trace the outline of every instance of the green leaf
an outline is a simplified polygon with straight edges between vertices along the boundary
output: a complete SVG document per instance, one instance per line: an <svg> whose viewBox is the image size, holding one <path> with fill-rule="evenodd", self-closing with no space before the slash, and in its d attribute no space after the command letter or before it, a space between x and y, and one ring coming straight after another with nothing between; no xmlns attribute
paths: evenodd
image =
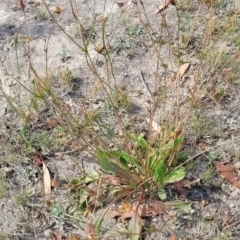
<svg viewBox="0 0 240 240"><path fill-rule="evenodd" d="M121 164L127 169L129 169L129 165L128 164L136 165L136 167L140 167L140 165L138 161L134 158L125 152L123 152L115 151L114 154L115 154L115 158L118 158Z"/></svg>
<svg viewBox="0 0 240 240"><path fill-rule="evenodd" d="M129 168L126 160L124 157L120 157L119 159L121 164L126 168Z"/></svg>
<svg viewBox="0 0 240 240"><path fill-rule="evenodd" d="M104 219L105 218L101 215L100 215L94 224L95 229L96 231L96 235L99 236L101 232L102 227L102 223Z"/></svg>
<svg viewBox="0 0 240 240"><path fill-rule="evenodd" d="M114 131L115 130L109 129L111 128L106 128L107 132L107 136L111 138L117 137L116 136L116 135Z"/></svg>
<svg viewBox="0 0 240 240"><path fill-rule="evenodd" d="M105 152L98 148L97 147L96 152L97 156L99 160L103 160L107 157L106 156Z"/></svg>
<svg viewBox="0 0 240 240"><path fill-rule="evenodd" d="M157 164L154 174L156 181L162 183L165 177L166 177L167 169L166 165L161 161Z"/></svg>
<svg viewBox="0 0 240 240"><path fill-rule="evenodd" d="M98 179L99 177L99 173L94 170L92 172L84 178L84 183L89 183Z"/></svg>
<svg viewBox="0 0 240 240"><path fill-rule="evenodd" d="M70 181L70 185L75 185L79 183L78 179L73 179Z"/></svg>
<svg viewBox="0 0 240 240"><path fill-rule="evenodd" d="M160 148L158 149L161 151L166 151L172 149L174 146L174 140L170 140L168 143Z"/></svg>
<svg viewBox="0 0 240 240"><path fill-rule="evenodd" d="M184 54L183 52L179 52L178 54L174 54L174 56L178 57L176 58L180 58L185 55Z"/></svg>
<svg viewBox="0 0 240 240"><path fill-rule="evenodd" d="M160 189L157 193L160 199L162 200L166 200L167 196L167 194L165 190L164 189Z"/></svg>
<svg viewBox="0 0 240 240"><path fill-rule="evenodd" d="M168 65L164 63L165 64L160 65L166 70L168 67Z"/></svg>
<svg viewBox="0 0 240 240"><path fill-rule="evenodd" d="M128 161L130 158L129 154L125 153L127 152L114 151L114 153L117 158L121 158L121 157Z"/></svg>
<svg viewBox="0 0 240 240"><path fill-rule="evenodd" d="M175 200L177 201L171 201L165 202L165 204L168 208L169 207L180 209L183 209L191 206L192 202L183 202L179 200Z"/></svg>
<svg viewBox="0 0 240 240"><path fill-rule="evenodd" d="M144 149L148 148L147 147L147 142L144 138L143 134L140 134L137 139L140 146Z"/></svg>
<svg viewBox="0 0 240 240"><path fill-rule="evenodd" d="M129 222L128 233L129 231L129 236L131 240L137 240L141 237L140 236L142 229L142 221L138 214L137 215L137 210L133 215Z"/></svg>
<svg viewBox="0 0 240 240"><path fill-rule="evenodd" d="M80 206L85 203L86 203L89 197L89 193L85 190L84 190L80 198L79 203Z"/></svg>
<svg viewBox="0 0 240 240"><path fill-rule="evenodd" d="M136 188L136 186L135 181L134 183L131 179L130 181L130 187L132 188Z"/></svg>
<svg viewBox="0 0 240 240"><path fill-rule="evenodd" d="M155 162L154 159L155 161L155 156L150 156L148 161L148 165L149 169L152 169Z"/></svg>
<svg viewBox="0 0 240 240"><path fill-rule="evenodd" d="M55 204L57 205L53 205L51 211L51 215L54 217L58 217L64 214L64 206L63 208L62 204Z"/></svg>
<svg viewBox="0 0 240 240"><path fill-rule="evenodd" d="M113 160L116 159L114 160L119 160L119 163L121 163L123 167L127 168L128 169L129 169L128 164L130 157L127 153L118 151L111 151L113 152L108 152L105 154L109 157L108 158Z"/></svg>
<svg viewBox="0 0 240 240"><path fill-rule="evenodd" d="M177 161L182 159L186 157L186 153L185 152L181 152L177 154L176 159Z"/></svg>
<svg viewBox="0 0 240 240"><path fill-rule="evenodd" d="M107 160L107 153L104 152L98 148L97 147L96 151L99 161L100 165L103 169L109 173L115 173L117 171L118 167L116 164L112 163Z"/></svg>
<svg viewBox="0 0 240 240"><path fill-rule="evenodd" d="M129 134L129 137L133 140L137 142L137 136L134 134Z"/></svg>
<svg viewBox="0 0 240 240"><path fill-rule="evenodd" d="M116 193L117 193L123 189L120 188L112 188L114 189L110 189L107 196L109 197L107 198L109 198L115 195L116 197Z"/></svg>
<svg viewBox="0 0 240 240"><path fill-rule="evenodd" d="M144 138L144 135L142 134L138 135L140 136L133 135L135 134L131 134L129 135L131 139L138 143L143 149L146 149L147 147L147 142Z"/></svg>
<svg viewBox="0 0 240 240"><path fill-rule="evenodd" d="M175 148L180 145L183 141L183 136L180 136L175 139L174 140L174 148Z"/></svg>
<svg viewBox="0 0 240 240"><path fill-rule="evenodd" d="M149 182L145 182L144 184L145 188L149 190L151 186Z"/></svg>
<svg viewBox="0 0 240 240"><path fill-rule="evenodd" d="M180 167L168 173L165 179L164 180L165 183L171 183L176 182L182 180L185 176L185 169L184 167Z"/></svg>
<svg viewBox="0 0 240 240"><path fill-rule="evenodd" d="M152 227L144 227L144 231L145 230L149 233L157 232L160 230L158 228Z"/></svg>

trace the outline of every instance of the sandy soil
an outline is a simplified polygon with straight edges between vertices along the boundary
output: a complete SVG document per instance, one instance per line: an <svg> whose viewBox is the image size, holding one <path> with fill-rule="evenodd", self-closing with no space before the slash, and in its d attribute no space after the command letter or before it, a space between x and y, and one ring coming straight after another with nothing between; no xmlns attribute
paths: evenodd
<svg viewBox="0 0 240 240"><path fill-rule="evenodd" d="M13 98L17 98L26 109L29 104L29 94L23 88L19 96L20 85L13 79L18 79L19 73L13 39L14 34L18 31L20 41L17 47L18 59L22 85L31 88L33 83L26 55L26 45L22 43L30 38L29 51L32 64L40 76L46 75L46 42L48 42L48 73L54 75L54 90L64 103L72 102L72 109L77 112L84 99L88 99L90 107L101 108L104 102L104 98L101 92L94 94L94 88L97 78L89 72L85 56L48 16L43 4L38 5L33 1L26 2L25 17L15 0L0 1L0 55L4 68L0 68L0 76L2 89ZM52 204L48 207L43 196L43 187L41 173L33 165L29 156L19 156L17 165L10 162L6 149L2 145L0 165L2 171L7 168L11 168L11 173L7 173L9 185L6 196L0 198L0 232L8 236L6 239L58 239L53 237L53 233L58 233L70 240L70 235L77 234L84 236L85 219L75 208L66 183L73 178L79 176L78 168L73 169L69 163L73 160L81 164L90 172L99 167L95 159L85 152L77 151L70 153L64 153L65 150L60 148L55 151L51 147L44 149L48 168L56 178L60 185L54 189L51 198ZM113 67L115 75L115 80L109 84L126 88L131 94L133 105L132 114L139 117L139 126L145 131L150 95L141 79L141 70L146 78L146 82L152 93L163 84L164 68L158 69L159 79L158 86L155 85L156 69L158 56L150 46L151 41L140 24L135 3L129 4L127 11L131 14L121 18L121 11L117 4L110 0L88 1L80 1L80 11L87 14L80 17L86 28L86 39L94 24L94 44L89 45L89 53L103 78L106 70L103 56L97 52L96 48L101 45L101 23L104 16L109 16L106 30L109 43L116 48L113 57ZM169 239L173 233L178 239L239 239L240 233L240 225L238 220L240 205L239 199L240 191L219 178L213 170L211 181L202 185L189 195L202 195L193 201L192 208L183 210L175 209L170 211L168 216L160 216L144 219L145 226L153 226L159 231L151 233L145 233L143 239ZM202 133L201 139L189 139L187 148L191 148L191 140L195 145L198 140L209 147L222 141L228 143L214 149L220 159L226 162L239 162L239 154L238 140L240 124L239 82L235 83L233 90L215 106L213 102L209 102L209 108L200 113L217 128L218 136L215 129L211 132ZM58 22L75 41L79 42L80 38L77 34L76 23L72 15L68 0L59 1L47 1ZM160 54L165 64L169 65L169 79L178 68L170 53L170 48L175 48L177 14L174 6L169 6L166 12L166 17L173 42L171 46L167 44L163 46ZM127 224L115 219L105 219L103 225L103 239L128 239L119 233L126 229ZM185 80L182 84L181 95L185 98L189 90L194 84L195 67L200 63L190 46L187 52L185 61L192 63ZM159 26L161 22L161 16L152 14L159 2L154 0L145 4L146 12L154 35L162 39L168 36L166 32L159 32ZM210 163L208 152L196 159L187 177L191 179L201 178ZM0 114L4 127L8 121L12 121L14 126L19 126L17 120L3 97L0 100ZM74 85L70 87L62 86L58 80L62 72L71 70L74 77ZM25 206L19 203L20 192L31 196ZM191 10L191 17L200 12L204 14L208 9L203 4L200 10L196 7ZM1 136L3 145L5 140L13 144L13 156L17 144L11 138L5 139ZM169 80L169 98L174 94L174 84ZM174 201L177 195L170 187L169 194ZM56 6L60 6L62 10L60 15L54 13ZM197 39L202 33L200 27L193 36ZM206 73L201 75L203 82L209 77L207 68ZM126 34L125 30L127 26L135 26ZM42 111L42 118L48 118L47 114ZM128 37L130 42L120 42ZM102 210L96 213L95 219L100 215ZM193 1L194 7L201 3ZM115 125L115 120L111 120L110 125ZM130 37L135 37L135 41L131 41ZM115 38L110 40L113 32ZM143 22L148 21L143 16ZM229 86L222 84L228 90ZM156 121L160 115L156 114ZM209 204L203 205L203 201Z"/></svg>

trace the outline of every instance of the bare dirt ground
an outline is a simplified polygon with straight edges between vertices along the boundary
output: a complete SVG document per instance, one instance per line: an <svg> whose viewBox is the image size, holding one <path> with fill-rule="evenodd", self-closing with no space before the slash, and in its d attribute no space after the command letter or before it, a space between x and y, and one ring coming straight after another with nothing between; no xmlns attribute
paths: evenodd
<svg viewBox="0 0 240 240"><path fill-rule="evenodd" d="M172 239L174 235L178 240L203 239L229 239L234 240L240 238L240 190L219 177L215 168L214 161L219 161L236 166L235 171L237 177L240 152L239 146L240 112L239 96L240 88L239 69L235 66L221 67L240 50L237 44L225 39L220 29L216 29L216 42L206 55L212 51L227 52L227 58L218 62L218 54L210 61L217 61L211 67L207 60L202 61L199 57L201 41L204 30L204 21L208 21L210 13L209 7L201 1L193 1L190 8L181 10L177 12L175 6L171 5L165 10L168 30L160 31L162 15L153 14L160 2L154 0L145 2L145 10L140 10L144 22L148 21L152 27L152 34L162 40L168 40L172 43L163 45L160 55L163 62L169 66L168 78L169 104L174 93L174 85L171 80L178 67L171 52L178 44L177 28L179 12L186 18L180 31L192 30L192 37L183 52L185 56L184 62L192 63L181 84L181 94L183 100L190 94L189 89L193 89L196 76L200 76L199 86L206 86L200 95L200 107L195 109L189 120L185 148L191 156L200 154L187 165L188 170L186 178L192 180L201 179L201 183L188 189L187 199L193 203L190 208L172 209L165 215L144 218L143 226L153 229L149 232L144 231L141 239ZM38 116L33 116L35 122L30 128L31 135L29 140L37 144L31 144L31 149L24 150L18 135L24 134L23 122L13 110L3 95L0 100L1 127L0 176L0 239L89 239L84 232L86 223L90 220L83 215L78 206L79 197L72 193L68 185L71 179L81 177L80 170L71 163L76 162L89 173L100 168L96 159L86 152L66 146L69 139L59 135L49 125L49 121L54 113L48 110L47 106L43 106ZM24 43L30 39L29 50L32 64L40 76L46 74L46 43L48 48L47 57L48 74L53 76L54 90L63 103L70 104L72 112L80 115L84 99L88 100L89 109L99 109L108 126L116 125L112 116L106 114L105 98L101 91L95 91L97 83L96 77L90 73L85 54L79 50L51 19L43 4L38 5L36 1L25 1L25 17L16 1L6 1L0 0L0 55L3 66L0 70L1 87L4 92L19 102L26 112L31 103L30 95L21 85L32 88L33 82ZM108 39L113 50L113 67L115 75L114 81L108 84L121 87L130 93L132 105L131 114L135 117L140 129L146 132L149 102L151 95L141 79L141 71L152 94L164 84L162 80L166 74L164 66L155 71L159 57L151 46L151 40L140 23L136 4L129 2L126 8L127 14L123 15L118 4L111 0L79 1L81 12L81 20L85 27L85 38L91 37L94 44L90 44L88 50L99 72L104 76L105 72L105 64L104 59L97 49L102 43L101 33L102 27L102 19L107 15L106 35L110 38L114 32L114 39ZM61 14L54 14L59 24L74 40L79 41L76 24L68 0L58 1L52 0L47 2L54 13L56 6L61 6ZM116 218L105 218L101 229L101 239L128 239L126 233L127 223ZM50 201L45 201L42 170L34 164L40 151L52 177L57 183L53 188ZM223 2L213 16L219 19L232 11L237 11L237 3L233 1L231 3ZM181 198L179 192L171 186L167 190L169 201ZM17 56L13 40L17 30L21 41L18 45ZM106 208L105 204L92 216L95 221ZM67 74L72 74L73 78L71 84L65 81ZM233 81L226 79L231 73L238 76ZM156 71L159 78L158 86L155 85ZM21 72L21 84L15 81ZM122 117L128 122L127 116L123 110ZM161 113L155 114L156 122ZM235 59L237 66L239 62L238 55ZM43 130L48 133L46 139ZM174 113L169 106L169 113Z"/></svg>

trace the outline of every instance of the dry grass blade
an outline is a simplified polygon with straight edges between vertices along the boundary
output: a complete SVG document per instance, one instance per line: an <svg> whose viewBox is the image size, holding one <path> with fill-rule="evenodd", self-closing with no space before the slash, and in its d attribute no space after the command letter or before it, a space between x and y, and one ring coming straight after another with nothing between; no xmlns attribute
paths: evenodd
<svg viewBox="0 0 240 240"><path fill-rule="evenodd" d="M175 0L163 0L163 3L157 7L157 8L154 12L153 14L157 14L161 12L169 6L170 4L175 5L175 3L176 5Z"/></svg>

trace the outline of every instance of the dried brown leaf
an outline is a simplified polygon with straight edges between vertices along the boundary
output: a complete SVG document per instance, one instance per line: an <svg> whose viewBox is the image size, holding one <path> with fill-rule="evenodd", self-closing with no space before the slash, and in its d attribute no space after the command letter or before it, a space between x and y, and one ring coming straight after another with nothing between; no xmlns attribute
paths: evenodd
<svg viewBox="0 0 240 240"><path fill-rule="evenodd" d="M186 179L187 180L182 180L180 181L183 185L184 186L190 189L192 186L196 186L201 185L201 179L199 178L197 179L196 179L192 181L190 181Z"/></svg>
<svg viewBox="0 0 240 240"><path fill-rule="evenodd" d="M95 235L95 229L93 224L91 223L87 223L85 227L85 231L84 232L86 236L90 239L93 239Z"/></svg>
<svg viewBox="0 0 240 240"><path fill-rule="evenodd" d="M62 10L61 9L59 6L56 6L55 13L60 14Z"/></svg>
<svg viewBox="0 0 240 240"><path fill-rule="evenodd" d="M165 9L171 4L171 5L175 5L176 4L175 0L163 0L163 3L156 8L158 9L155 10L153 14L157 14L161 12Z"/></svg>
<svg viewBox="0 0 240 240"><path fill-rule="evenodd" d="M123 2L115 2L118 6L119 8L123 7L125 3Z"/></svg>
<svg viewBox="0 0 240 240"><path fill-rule="evenodd" d="M222 177L232 184L234 186L240 189L240 181L238 181L236 176L233 170L234 169L232 169L228 166L227 166L223 163L219 162L215 162L215 165L217 169L217 171L219 171Z"/></svg>
<svg viewBox="0 0 240 240"><path fill-rule="evenodd" d="M176 72L171 80L174 81L178 78L179 79L183 76L188 69L190 65L190 63L184 63L184 64L180 66L177 72Z"/></svg>
<svg viewBox="0 0 240 240"><path fill-rule="evenodd" d="M67 113L71 111L71 106L68 104L65 105L65 110Z"/></svg>
<svg viewBox="0 0 240 240"><path fill-rule="evenodd" d="M111 175L107 175L106 177L110 182L111 184L116 185L120 185L120 179L118 177Z"/></svg>
<svg viewBox="0 0 240 240"><path fill-rule="evenodd" d="M46 196L52 195L51 194L51 180L49 171L44 162L42 163L43 165L43 172L44 188L44 192Z"/></svg>
<svg viewBox="0 0 240 240"><path fill-rule="evenodd" d="M130 212L132 207L130 203L125 201L123 202L122 203L122 209L124 213L129 212Z"/></svg>
<svg viewBox="0 0 240 240"><path fill-rule="evenodd" d="M94 209L94 205L93 204L89 204L91 205L89 206L85 209L84 214L83 212L84 217L88 217L92 216L93 211Z"/></svg>
<svg viewBox="0 0 240 240"><path fill-rule="evenodd" d="M25 7L25 5L23 1L24 0L20 0L19 2L19 6L22 11L24 11Z"/></svg>
<svg viewBox="0 0 240 240"><path fill-rule="evenodd" d="M36 155L32 157L33 163L37 165L38 166L42 165L43 161L42 163L42 159L40 155Z"/></svg>
<svg viewBox="0 0 240 240"><path fill-rule="evenodd" d="M185 64L181 65L178 71L178 72L180 79L183 75L188 69L190 65L190 63L183 63Z"/></svg>
<svg viewBox="0 0 240 240"><path fill-rule="evenodd" d="M103 52L105 49L106 48L102 45L97 45L99 46L95 47L95 50L99 53L103 53Z"/></svg>
<svg viewBox="0 0 240 240"><path fill-rule="evenodd" d="M53 232L50 234L51 239L56 240L62 240L63 239L62 236L63 238L62 234Z"/></svg>
<svg viewBox="0 0 240 240"><path fill-rule="evenodd" d="M20 36L21 39L23 43L28 43L32 41L32 38L28 36Z"/></svg>
<svg viewBox="0 0 240 240"><path fill-rule="evenodd" d="M75 234L71 235L71 236L69 240L80 240L80 237L78 235Z"/></svg>
<svg viewBox="0 0 240 240"><path fill-rule="evenodd" d="M55 127L58 123L59 122L55 119L51 119L48 121L48 125L51 127Z"/></svg>
<svg viewBox="0 0 240 240"><path fill-rule="evenodd" d="M138 206L132 206L131 210L128 212L124 212L122 208L118 208L114 210L110 210L106 215L106 217L111 217L109 218L117 217L121 216L122 219L132 218L132 216L136 213L137 213L139 217L157 216L158 215L166 214L166 207L164 202L160 201L153 201L153 202L146 204L142 204Z"/></svg>
<svg viewBox="0 0 240 240"><path fill-rule="evenodd" d="M162 129L160 125L158 124L153 120L152 123L152 127L155 132L156 130L157 135L158 134L162 132ZM150 121L150 118L147 118L147 122L149 125Z"/></svg>
<svg viewBox="0 0 240 240"><path fill-rule="evenodd" d="M56 179L51 179L51 186L55 188L58 187L58 183Z"/></svg>
<svg viewBox="0 0 240 240"><path fill-rule="evenodd" d="M179 195L179 199L184 200L186 200L187 199L188 191L186 187L184 186L183 182L179 181L180 182L176 182L173 184L176 190Z"/></svg>
<svg viewBox="0 0 240 240"><path fill-rule="evenodd" d="M171 240L177 240L177 239L173 234L170 239Z"/></svg>

